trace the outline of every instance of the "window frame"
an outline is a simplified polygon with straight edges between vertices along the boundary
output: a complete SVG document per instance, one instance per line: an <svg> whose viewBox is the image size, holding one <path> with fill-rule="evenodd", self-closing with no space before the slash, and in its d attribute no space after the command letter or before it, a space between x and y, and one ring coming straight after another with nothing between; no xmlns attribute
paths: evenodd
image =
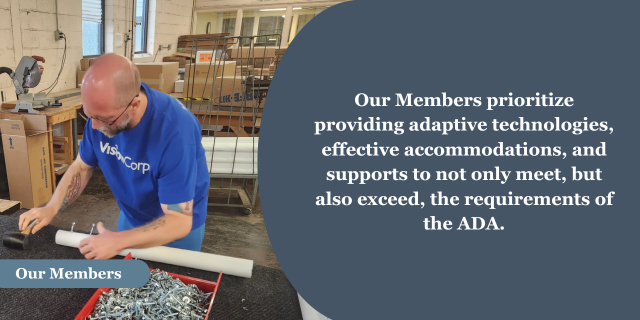
<svg viewBox="0 0 640 320"><path fill-rule="evenodd" d="M282 33L284 29L284 22L286 21L286 17L282 17L281 15L274 15L270 16L260 16L253 19L258 18L258 34L254 41L254 46L258 47L262 47L264 46L269 47L280 46L282 38ZM260 26L264 23L260 23L263 18L275 18L275 27L277 28L279 19L283 19L283 25L282 29L278 29L274 29L274 31L268 31L262 35L259 34L261 33ZM277 34L279 30L281 37L274 42L276 43L270 44L270 40L265 38L264 42L258 42L264 35ZM263 24L268 24L267 22ZM254 22L255 24L255 19Z"/></svg>
<svg viewBox="0 0 640 320"><path fill-rule="evenodd" d="M102 21L101 22L102 28L100 46L100 53L96 55L83 55L83 58L95 58L105 54L105 46L106 32L105 5L106 0L101 0ZM81 20L82 22L82 18L81 16Z"/></svg>
<svg viewBox="0 0 640 320"><path fill-rule="evenodd" d="M227 25L229 25L229 29L233 29L231 30L225 30L227 31L226 33L231 33L233 36L235 33L235 26L237 19L237 17L232 17L234 18L223 18L222 28L220 31L221 33L225 33L224 27L225 27L225 23L224 22L225 20L229 20L230 23ZM232 32L228 32L229 31L234 31ZM232 21L233 23L230 22Z"/></svg>
<svg viewBox="0 0 640 320"><path fill-rule="evenodd" d="M134 51L134 54L145 54L149 52L147 52L148 46L148 31L149 9L149 0L141 0L145 3L143 3L143 8L144 12L143 17L144 24L142 30L143 28L143 39L141 47L141 51ZM137 7L137 0L133 2L136 6ZM135 49L135 43L133 43ZM137 13L136 11L136 15L137 17ZM146 11L145 9L146 6Z"/></svg>

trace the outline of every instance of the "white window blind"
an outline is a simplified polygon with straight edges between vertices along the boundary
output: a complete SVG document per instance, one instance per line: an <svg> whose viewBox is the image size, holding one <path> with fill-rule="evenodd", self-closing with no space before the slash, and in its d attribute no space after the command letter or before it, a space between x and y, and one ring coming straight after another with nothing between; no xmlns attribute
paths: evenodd
<svg viewBox="0 0 640 320"><path fill-rule="evenodd" d="M82 26L83 56L96 56L104 53L104 43L103 6L104 0L82 0Z"/></svg>
<svg viewBox="0 0 640 320"><path fill-rule="evenodd" d="M82 0L82 20L92 22L99 23L101 24L103 20L102 0Z"/></svg>

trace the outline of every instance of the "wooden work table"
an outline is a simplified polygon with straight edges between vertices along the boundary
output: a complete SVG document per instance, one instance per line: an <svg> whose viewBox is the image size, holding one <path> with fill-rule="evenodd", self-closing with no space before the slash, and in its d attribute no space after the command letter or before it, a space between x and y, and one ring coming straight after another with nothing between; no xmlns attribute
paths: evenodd
<svg viewBox="0 0 640 320"><path fill-rule="evenodd" d="M54 175L62 175L73 162L78 153L77 124L77 110L82 107L81 95L77 95L72 97L60 100L62 107L49 107L38 110L40 115L46 115L49 141L51 173L52 173L51 179L54 191L56 186L56 178ZM13 113L10 111L15 107L16 101L4 102L0 111L0 119L17 119L23 114ZM64 142L64 159L54 159L53 142ZM63 123L64 129L64 137L53 137L53 126L59 123ZM79 91L81 89L71 89L52 93L51 96L58 95L75 91Z"/></svg>

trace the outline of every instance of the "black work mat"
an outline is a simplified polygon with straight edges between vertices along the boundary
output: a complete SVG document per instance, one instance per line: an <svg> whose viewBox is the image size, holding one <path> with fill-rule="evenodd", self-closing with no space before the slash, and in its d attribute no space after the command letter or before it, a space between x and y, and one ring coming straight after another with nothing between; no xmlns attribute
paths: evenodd
<svg viewBox="0 0 640 320"><path fill-rule="evenodd" d="M254 265L252 279L223 275L218 292L215 298L209 319L220 320L270 320L298 320L302 319L297 293L281 270ZM0 319L73 319L97 289L8 289L0 288ZM0 246L0 259L84 259L77 248L55 245L55 233L61 228L47 226L31 237L29 250L21 251ZM153 262L147 262L150 268L159 268L165 271L213 281L217 280L218 274L200 270ZM18 218L0 216L0 232L17 231Z"/></svg>

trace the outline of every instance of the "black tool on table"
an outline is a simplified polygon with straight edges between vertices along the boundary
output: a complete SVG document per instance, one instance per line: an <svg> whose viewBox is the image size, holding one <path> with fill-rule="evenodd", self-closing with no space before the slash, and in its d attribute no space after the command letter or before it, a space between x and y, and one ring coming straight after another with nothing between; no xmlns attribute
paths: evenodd
<svg viewBox="0 0 640 320"><path fill-rule="evenodd" d="M9 248L24 250L28 248L29 242L29 238L32 229L40 220L36 219L31 222L25 230L21 231L8 231L3 234L2 241L3 245Z"/></svg>

